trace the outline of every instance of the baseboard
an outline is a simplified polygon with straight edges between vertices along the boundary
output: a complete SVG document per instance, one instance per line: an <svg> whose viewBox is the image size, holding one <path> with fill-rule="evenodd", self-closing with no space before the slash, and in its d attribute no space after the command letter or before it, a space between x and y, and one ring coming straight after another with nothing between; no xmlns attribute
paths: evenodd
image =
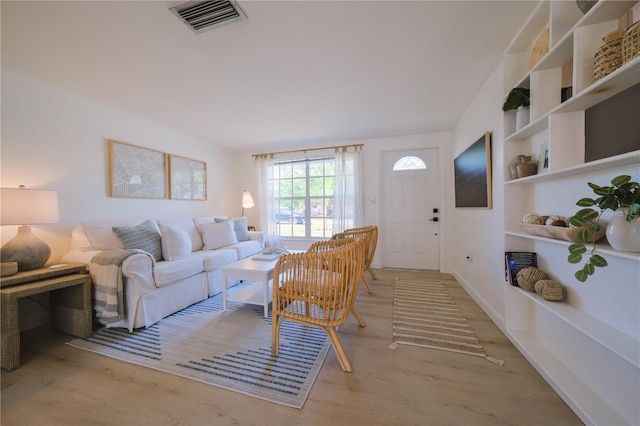
<svg viewBox="0 0 640 426"><path fill-rule="evenodd" d="M501 330L503 334L508 335L506 329L503 315L493 309L479 293L454 269L453 269L451 273L458 282L472 298L489 317L496 326Z"/></svg>

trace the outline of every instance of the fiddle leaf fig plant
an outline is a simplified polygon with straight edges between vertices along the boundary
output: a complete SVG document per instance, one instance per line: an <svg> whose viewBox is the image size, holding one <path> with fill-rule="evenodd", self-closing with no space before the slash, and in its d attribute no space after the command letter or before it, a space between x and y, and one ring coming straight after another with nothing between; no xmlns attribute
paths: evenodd
<svg viewBox="0 0 640 426"><path fill-rule="evenodd" d="M570 224L581 229L577 235L578 242L570 245L569 250L568 263L577 264L581 262L584 254L588 251L587 244L591 244L591 249L589 253L589 257L583 267L575 273L576 280L584 282L595 273L596 267L600 268L608 266L605 258L596 253L595 233L601 229L598 221L604 212L608 210L615 211L622 208L627 222L631 222L640 218L640 184L631 180L631 175L621 175L612 179L610 186L599 186L589 181L588 185L598 197L594 198L582 198L575 204L581 207L586 207L577 212L570 219Z"/></svg>

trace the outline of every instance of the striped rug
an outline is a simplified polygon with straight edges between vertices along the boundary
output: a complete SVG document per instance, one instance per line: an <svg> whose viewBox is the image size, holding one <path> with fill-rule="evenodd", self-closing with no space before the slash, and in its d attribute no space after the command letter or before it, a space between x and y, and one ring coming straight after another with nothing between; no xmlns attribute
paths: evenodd
<svg viewBox="0 0 640 426"><path fill-rule="evenodd" d="M398 344L410 345L443 350L482 357L501 366L503 361L488 357L483 347L446 288L442 283L416 280L406 280L396 279L394 283L393 328L393 344L389 347L394 350Z"/></svg>
<svg viewBox="0 0 640 426"><path fill-rule="evenodd" d="M302 408L330 347L329 340L321 330L286 321L281 326L279 357L271 356L271 317L264 319L262 306L242 305L229 302L227 312L222 311L221 294L196 304L166 318L146 329L139 329L130 334L125 329L100 329L89 338L72 340L70 345L124 361L158 370L294 408Z"/></svg>

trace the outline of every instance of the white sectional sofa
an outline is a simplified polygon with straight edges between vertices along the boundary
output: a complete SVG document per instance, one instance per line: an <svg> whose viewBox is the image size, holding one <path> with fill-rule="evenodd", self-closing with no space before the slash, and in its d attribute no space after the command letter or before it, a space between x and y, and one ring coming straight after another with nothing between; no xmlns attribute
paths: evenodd
<svg viewBox="0 0 640 426"><path fill-rule="evenodd" d="M94 297L96 277L91 265L95 255L109 253L125 253L111 251L119 249L140 249L146 252L128 255L121 266L124 313L124 318L115 322L102 322L108 327L123 327L131 331L135 328L150 326L163 318L192 304L222 292L222 274L220 266L254 255L264 249L264 237L261 232L247 231L246 218L197 217L139 221L132 223L117 221L95 221L81 223L73 229L70 250L62 259L63 262L85 263L89 266L94 282ZM94 263L94 269L99 270L98 266Z"/></svg>

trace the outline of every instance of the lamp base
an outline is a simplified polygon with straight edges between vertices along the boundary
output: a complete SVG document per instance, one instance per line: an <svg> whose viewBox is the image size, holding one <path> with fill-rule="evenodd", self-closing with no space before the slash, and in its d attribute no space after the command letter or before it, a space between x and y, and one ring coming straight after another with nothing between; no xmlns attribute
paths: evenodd
<svg viewBox="0 0 640 426"><path fill-rule="evenodd" d="M32 234L30 226L19 226L17 235L0 248L0 259L4 262L17 262L19 271L30 270L40 268L44 265L51 255L51 251L48 245Z"/></svg>

